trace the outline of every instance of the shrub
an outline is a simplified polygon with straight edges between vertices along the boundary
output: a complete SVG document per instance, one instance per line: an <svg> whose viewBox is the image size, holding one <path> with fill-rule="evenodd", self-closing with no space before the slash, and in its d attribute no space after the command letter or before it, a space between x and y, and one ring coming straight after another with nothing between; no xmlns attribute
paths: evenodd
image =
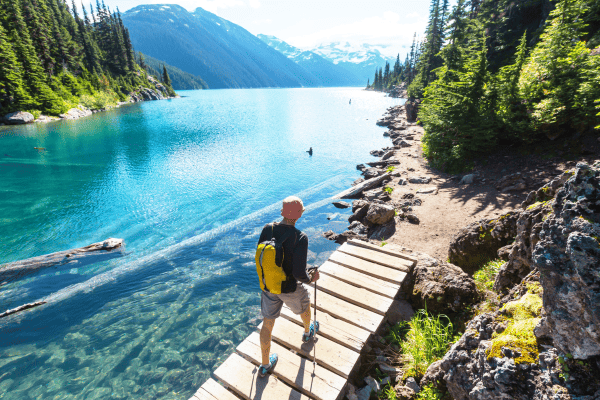
<svg viewBox="0 0 600 400"><path fill-rule="evenodd" d="M494 282L500 268L504 263L504 261L499 259L490 261L485 264L473 275L478 291L483 292L487 290L492 290Z"/></svg>
<svg viewBox="0 0 600 400"><path fill-rule="evenodd" d="M455 338L453 334L453 326L448 317L444 315L432 316L428 314L426 310L418 310L409 322L401 322L391 329L388 338L393 342L398 344L401 352L400 359L403 363L404 377L410 377L421 378L431 363L442 358Z"/></svg>

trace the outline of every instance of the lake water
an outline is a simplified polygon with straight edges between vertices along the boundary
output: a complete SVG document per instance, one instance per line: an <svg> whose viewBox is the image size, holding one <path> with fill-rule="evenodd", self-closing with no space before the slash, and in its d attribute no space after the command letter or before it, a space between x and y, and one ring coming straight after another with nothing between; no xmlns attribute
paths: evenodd
<svg viewBox="0 0 600 400"><path fill-rule="evenodd" d="M0 397L4 399L188 399L213 371L260 322L259 289L254 263L254 250L262 225L278 219L282 199L291 194L303 198L307 211L296 226L309 235L309 263L321 264L337 246L320 236L328 228L340 233L347 225L348 212L333 208L330 197L347 188L360 175L354 166L372 159L368 151L390 145L375 122L387 108L402 101L354 88L321 89L272 89L193 91L179 92L184 98L131 105L79 120L0 128L0 264L85 245L112 237L125 239L126 256L90 265L72 265L46 270L0 287L0 312L32 301L45 300L46 305L0 320ZM315 150L312 158L305 152L310 146ZM338 213L330 222L328 215Z"/></svg>

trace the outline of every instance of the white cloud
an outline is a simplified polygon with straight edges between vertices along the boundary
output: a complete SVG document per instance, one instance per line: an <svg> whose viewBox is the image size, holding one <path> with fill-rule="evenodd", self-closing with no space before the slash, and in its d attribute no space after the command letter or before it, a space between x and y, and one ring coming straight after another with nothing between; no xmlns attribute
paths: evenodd
<svg viewBox="0 0 600 400"><path fill-rule="evenodd" d="M409 47L412 42L414 32L420 35L425 29L427 21L424 17L401 18L396 12L386 11L379 16L371 17L345 24L334 26L307 34L287 38L287 42L295 46L306 49L312 48L322 43L338 42L363 43L384 46L382 53L390 57L394 56L403 48Z"/></svg>
<svg viewBox="0 0 600 400"><path fill-rule="evenodd" d="M249 0L248 3L251 8L259 8L261 5L260 1L258 0Z"/></svg>

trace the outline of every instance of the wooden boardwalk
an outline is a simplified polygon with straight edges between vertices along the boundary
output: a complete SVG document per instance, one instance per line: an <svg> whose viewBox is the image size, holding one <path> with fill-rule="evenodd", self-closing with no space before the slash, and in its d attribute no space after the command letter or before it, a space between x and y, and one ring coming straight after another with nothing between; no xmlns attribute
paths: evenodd
<svg viewBox="0 0 600 400"><path fill-rule="evenodd" d="M284 306L273 330L271 352L278 352L279 360L272 374L260 379L257 374L261 359L259 334L255 331L239 345L234 353L213 373L213 377L203 384L190 400L282 400L286 399L301 400L338 400L343 396L348 378L357 367L361 350L369 338L383 323L394 298L398 295L406 277L416 263L415 259L395 251L392 246L380 247L362 241L352 240L340 246L320 268L321 277L317 283L317 319L321 325L316 342L302 343L301 336L304 331L300 317ZM317 366L313 365L313 346L316 346ZM314 287L308 287L313 303Z"/></svg>

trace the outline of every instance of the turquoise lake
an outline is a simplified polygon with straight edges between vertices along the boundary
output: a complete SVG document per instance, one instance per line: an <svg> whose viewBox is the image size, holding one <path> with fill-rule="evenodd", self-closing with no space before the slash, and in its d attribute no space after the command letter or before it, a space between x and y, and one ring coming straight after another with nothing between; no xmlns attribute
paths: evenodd
<svg viewBox="0 0 600 400"><path fill-rule="evenodd" d="M278 219L282 199L292 194L302 198L307 210L296 226L309 236L309 264L321 265L338 246L320 236L328 229L344 231L350 211L333 208L330 197L348 188L359 175L355 165L374 160L369 151L391 145L375 122L388 108L404 101L353 88L181 91L182 98L129 105L82 119L16 127L0 127L0 264L86 245L112 237L125 239L125 256L90 265L73 264L42 271L0 287L0 312L41 299L48 304L0 320L0 399L188 399L213 371L260 322L260 297L254 262L255 243L264 224ZM311 158L306 152L310 146L315 151Z"/></svg>

